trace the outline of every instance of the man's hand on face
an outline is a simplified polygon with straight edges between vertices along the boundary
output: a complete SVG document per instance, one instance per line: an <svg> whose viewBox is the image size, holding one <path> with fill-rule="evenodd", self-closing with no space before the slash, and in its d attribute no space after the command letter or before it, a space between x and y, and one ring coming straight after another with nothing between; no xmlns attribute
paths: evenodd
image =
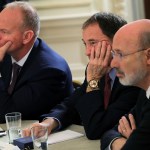
<svg viewBox="0 0 150 150"><path fill-rule="evenodd" d="M99 79L104 75L107 73L110 68L111 54L111 45L106 41L102 41L98 43L98 45L92 48L91 53L89 60L89 63L87 69L87 81L89 81L94 78L95 79Z"/></svg>
<svg viewBox="0 0 150 150"><path fill-rule="evenodd" d="M130 119L127 119L124 115L119 121L118 131L124 136L124 137L128 139L131 134L133 131L133 130L137 129L136 128L135 120L132 114L129 114L128 118Z"/></svg>
<svg viewBox="0 0 150 150"><path fill-rule="evenodd" d="M1 47L0 48L0 61L2 61L7 51L12 44L12 43L13 42L9 41L6 43Z"/></svg>

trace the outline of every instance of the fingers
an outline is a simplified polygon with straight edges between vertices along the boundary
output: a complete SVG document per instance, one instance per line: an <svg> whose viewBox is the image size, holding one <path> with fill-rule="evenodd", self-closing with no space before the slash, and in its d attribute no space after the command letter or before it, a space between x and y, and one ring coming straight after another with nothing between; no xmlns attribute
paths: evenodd
<svg viewBox="0 0 150 150"><path fill-rule="evenodd" d="M97 64L103 67L107 67L110 66L110 62L112 57L111 54L111 45L106 42L107 41L101 41L103 42L99 42L97 46L91 48L90 61L91 62L94 64Z"/></svg>
<svg viewBox="0 0 150 150"><path fill-rule="evenodd" d="M132 130L136 129L136 125L135 120L132 114L129 114L129 118Z"/></svg>
<svg viewBox="0 0 150 150"><path fill-rule="evenodd" d="M119 133L122 133L123 132L120 126L121 125L118 125L118 129Z"/></svg>
<svg viewBox="0 0 150 150"><path fill-rule="evenodd" d="M0 52L1 52L5 53L9 48L12 44L12 43L13 42L9 41L6 43L1 47L0 48Z"/></svg>
<svg viewBox="0 0 150 150"><path fill-rule="evenodd" d="M132 130L136 129L135 120L132 114L130 114L128 115L129 119L129 122L125 116L122 117L122 122L123 126L121 126L127 129L132 129Z"/></svg>
<svg viewBox="0 0 150 150"><path fill-rule="evenodd" d="M111 58L110 60L111 56L111 45L106 42L107 41L101 41L103 42L99 42L101 43L101 48L99 44L98 46L99 46L96 50L97 53L100 54L98 59L98 63L104 68L106 68L110 66L110 62Z"/></svg>
<svg viewBox="0 0 150 150"><path fill-rule="evenodd" d="M118 128L120 133L122 133L126 132L126 128L124 124L122 117L119 121L119 127Z"/></svg>
<svg viewBox="0 0 150 150"><path fill-rule="evenodd" d="M103 46L102 42L99 42L97 46L97 49L95 51L95 58L99 59L100 58L102 54L101 55L102 51L103 50L101 50Z"/></svg>
<svg viewBox="0 0 150 150"><path fill-rule="evenodd" d="M90 60L96 59L95 58L95 50L93 46L91 49Z"/></svg>
<svg viewBox="0 0 150 150"><path fill-rule="evenodd" d="M12 44L11 40L10 42L9 40L6 44L1 47L0 48L0 61L2 61L4 57L6 52Z"/></svg>
<svg viewBox="0 0 150 150"><path fill-rule="evenodd" d="M107 49L105 55L104 64L103 62L104 66L110 66L111 58L112 58L111 53L111 49L112 49L111 45L107 45Z"/></svg>
<svg viewBox="0 0 150 150"><path fill-rule="evenodd" d="M125 116L123 116L121 120L122 126L125 130L128 129L130 129L130 127L131 129L130 124Z"/></svg>
<svg viewBox="0 0 150 150"><path fill-rule="evenodd" d="M102 44L101 49L101 53L100 57L99 57L102 62L105 58L107 51L107 46L108 46L106 42L107 41L103 41L101 42Z"/></svg>
<svg viewBox="0 0 150 150"><path fill-rule="evenodd" d="M99 79L107 73L110 68L110 63L111 51L111 47L109 43L107 42L109 41L100 41L102 42L97 42L99 43L95 46L91 47L90 58L89 63L87 69L87 81L91 80L93 78Z"/></svg>
<svg viewBox="0 0 150 150"><path fill-rule="evenodd" d="M108 58L105 60L109 60L111 55L111 45L106 41L99 41L97 45L92 47L91 50L90 58L92 59L96 59L103 60L106 58Z"/></svg>
<svg viewBox="0 0 150 150"><path fill-rule="evenodd" d="M3 49L8 49L12 44L11 40L10 42L9 40L3 47Z"/></svg>
<svg viewBox="0 0 150 150"><path fill-rule="evenodd" d="M30 128L26 128L22 130L22 136L24 137L31 136L31 132Z"/></svg>
<svg viewBox="0 0 150 150"><path fill-rule="evenodd" d="M128 138L130 136L134 129L136 129L135 121L133 115L131 114L129 114L129 121L124 115L119 121L118 131L125 137Z"/></svg>
<svg viewBox="0 0 150 150"><path fill-rule="evenodd" d="M41 126L40 123L36 122L37 123L32 123L34 124L30 125L30 127L26 128L25 127L22 131L22 136L24 137L31 136L31 128L37 126Z"/></svg>

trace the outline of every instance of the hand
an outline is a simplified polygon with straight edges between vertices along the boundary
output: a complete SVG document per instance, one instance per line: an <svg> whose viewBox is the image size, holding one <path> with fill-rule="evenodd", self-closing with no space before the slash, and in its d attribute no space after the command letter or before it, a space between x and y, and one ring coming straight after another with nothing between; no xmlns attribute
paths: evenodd
<svg viewBox="0 0 150 150"><path fill-rule="evenodd" d="M87 69L87 81L89 81L94 78L96 79L100 79L102 76L108 72L108 69L110 69L111 53L111 45L107 43L109 42L104 41L102 41L98 43L98 45L92 48L90 57L89 62Z"/></svg>
<svg viewBox="0 0 150 150"><path fill-rule="evenodd" d="M0 63L2 61L6 53L6 52L8 49L12 44L11 40L10 42L9 40L6 44L1 47L0 48Z"/></svg>
<svg viewBox="0 0 150 150"><path fill-rule="evenodd" d="M126 143L126 139L124 138L119 138L115 140L114 140L112 144L111 145L111 150L121 150L125 143Z"/></svg>
<svg viewBox="0 0 150 150"><path fill-rule="evenodd" d="M119 121L118 131L126 138L130 138L129 137L133 131L133 130L137 129L136 128L135 120L132 114L129 114L128 119L129 117L129 122L125 116L122 117Z"/></svg>
<svg viewBox="0 0 150 150"><path fill-rule="evenodd" d="M56 121L56 120L52 118L49 118L44 120L40 123L38 122L33 123L29 128L27 128L23 129L22 133L23 137L30 136L31 136L31 130L30 129L35 126L47 126L48 128L48 133L49 135L52 131L53 130L58 127L59 123L58 125L58 121Z"/></svg>

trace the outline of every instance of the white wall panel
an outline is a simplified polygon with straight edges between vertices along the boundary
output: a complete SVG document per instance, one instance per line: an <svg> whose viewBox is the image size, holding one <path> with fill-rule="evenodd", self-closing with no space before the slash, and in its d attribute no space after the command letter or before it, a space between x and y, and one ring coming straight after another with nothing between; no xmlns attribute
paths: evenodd
<svg viewBox="0 0 150 150"><path fill-rule="evenodd" d="M84 78L84 73L88 60L84 53L85 53L84 47L82 41L81 42L82 37L81 34L82 32L81 27L84 21L88 18L94 13L100 11L104 11L113 12L123 17L128 21L131 21L135 19L135 14L138 10L137 6L139 7L139 5L133 6L139 1L133 0L79 0L29 0L29 1L37 10L39 14L41 21L41 28L40 37L44 39L48 44L51 47L60 54L66 59L71 69L73 77L73 80L77 80L82 82ZM138 13L138 17L136 14L136 18L140 17Z"/></svg>

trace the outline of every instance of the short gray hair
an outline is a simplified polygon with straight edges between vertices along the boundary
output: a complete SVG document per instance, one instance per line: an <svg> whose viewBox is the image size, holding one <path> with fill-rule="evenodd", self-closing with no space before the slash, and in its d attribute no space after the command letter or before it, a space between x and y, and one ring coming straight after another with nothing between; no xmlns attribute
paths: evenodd
<svg viewBox="0 0 150 150"><path fill-rule="evenodd" d="M40 29L40 20L38 15L36 9L31 6L28 2L14 1L16 2L9 3L4 7L7 8L20 8L21 12L22 10L23 18L23 26L24 28L28 28L32 30L34 32L35 36L35 38L39 35Z"/></svg>
<svg viewBox="0 0 150 150"><path fill-rule="evenodd" d="M143 48L141 49L145 48L149 48L150 46L150 31L146 31L142 32L139 36L139 44L140 48Z"/></svg>

